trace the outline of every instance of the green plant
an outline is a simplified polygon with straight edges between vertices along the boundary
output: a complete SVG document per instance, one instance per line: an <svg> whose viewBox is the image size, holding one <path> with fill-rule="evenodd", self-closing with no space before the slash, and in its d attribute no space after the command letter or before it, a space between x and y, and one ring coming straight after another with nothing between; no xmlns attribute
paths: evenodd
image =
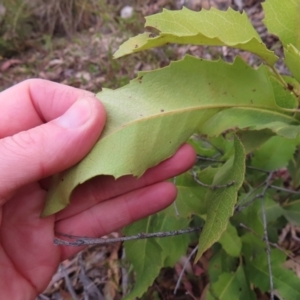
<svg viewBox="0 0 300 300"><path fill-rule="evenodd" d="M0 4L2 13L0 17L0 55L8 55L14 52L19 51L25 48L26 46L24 42L28 40L31 36L32 26L32 16L28 4L23 0L13 0L9 1L5 0Z"/></svg>
<svg viewBox="0 0 300 300"><path fill-rule="evenodd" d="M49 41L54 34L72 37L76 32L88 29L92 27L97 27L104 22L102 15L109 5L103 0L76 0L72 1L66 0L4 0L0 5L0 55L7 56L20 52L38 45L39 40L43 40L47 49L49 46Z"/></svg>
<svg viewBox="0 0 300 300"><path fill-rule="evenodd" d="M146 26L155 29L155 33L145 32L124 43L116 53L117 57L171 43L205 45L223 45L251 52L261 59L262 63L256 70L237 57L231 65L222 61L209 61L189 56L162 69L139 73L138 77L129 84L115 91L104 89L99 95L107 110L109 122L101 139L85 159L66 172L56 177L48 194L48 200L43 215L52 214L68 205L71 192L80 183L100 174L109 174L117 178L126 174L140 176L145 170L172 155L177 148L193 134L189 141L193 144L199 156L199 160L193 170L176 178L179 193L176 202L177 215L173 206L158 214L135 223L123 230L126 235L174 230L184 228L199 222L204 224L198 243L196 262L206 250L212 247L212 255L208 272L210 283L205 299L256 299L256 291L270 292L273 300L274 294L283 299L300 299L299 278L291 271L282 266L288 254L276 244L279 232L288 221L299 225L299 189L300 87L300 77L299 0L269 0L264 3L265 23L269 31L280 38L284 49L284 61L292 76L282 76L275 67L278 57L264 45L245 14L241 14L230 9L224 13L215 9L193 12L186 9L179 11L166 11L147 18ZM154 280L162 267L173 266L196 236L181 235L160 239L148 239L125 243L126 254L136 273L135 288L127 295L126 299L140 298ZM292 177L286 188L282 172ZM102 162L95 166L95 160Z"/></svg>

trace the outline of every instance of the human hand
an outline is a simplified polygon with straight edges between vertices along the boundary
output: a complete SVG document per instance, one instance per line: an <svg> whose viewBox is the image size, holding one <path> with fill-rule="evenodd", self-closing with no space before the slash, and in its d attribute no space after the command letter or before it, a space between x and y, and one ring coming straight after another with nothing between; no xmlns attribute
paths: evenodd
<svg viewBox="0 0 300 300"><path fill-rule="evenodd" d="M174 156L148 171L139 180L128 175L116 180L108 176L99 176L78 187L72 195L71 203L66 209L54 215L41 219L40 214L43 209L47 183L44 179L75 164L87 154L99 137L105 122L105 112L101 103L89 92L47 81L35 79L25 81L5 91L0 94L0 289L2 299L33 299L46 288L59 263L82 249L62 246L57 247L53 243L56 231L81 236L99 237L118 229L138 219L161 210L170 204L176 198L176 190L172 183L162 181L185 171L194 164L195 156L194 150L188 145L182 146Z"/></svg>

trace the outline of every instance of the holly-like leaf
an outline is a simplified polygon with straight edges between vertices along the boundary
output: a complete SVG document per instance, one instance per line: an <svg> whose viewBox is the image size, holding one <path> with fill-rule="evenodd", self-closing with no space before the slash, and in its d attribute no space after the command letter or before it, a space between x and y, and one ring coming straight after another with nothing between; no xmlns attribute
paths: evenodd
<svg viewBox="0 0 300 300"><path fill-rule="evenodd" d="M161 13L146 17L146 22L145 27L152 27L159 31L159 35L154 37L152 33L146 32L130 39L124 43L114 55L116 58L136 52L161 46L168 43L203 45L211 45L228 46L251 52L265 60L268 64L272 65L276 62L277 58L273 51L268 50L261 40L258 34L253 27L246 14L235 11L230 8L225 12L212 8L209 10L202 10L199 12L192 11L184 8L180 11L173 11L165 10Z"/></svg>
<svg viewBox="0 0 300 300"><path fill-rule="evenodd" d="M229 219L232 215L237 199L237 193L243 182L245 171L245 151L240 141L235 137L234 148L234 155L221 167L219 169L214 178L213 185L225 185L231 182L235 183L228 187L218 188L207 193L206 198L210 200L209 206L207 211L206 222L200 237L198 246L199 246L196 260L198 260L204 252L212 245L219 240L229 223Z"/></svg>
<svg viewBox="0 0 300 300"><path fill-rule="evenodd" d="M128 174L140 176L149 168L168 158L195 132L203 133L210 136L217 135L228 129L237 128L245 128L255 130L268 128L275 133L294 139L300 132L300 122L291 114L280 108L276 104L268 73L263 65L255 71L238 57L233 64L228 64L222 61L211 62L187 56L183 60L176 62L165 68L150 72L143 72L128 85L114 91L110 90L105 90L98 95L105 106L107 113L107 123L104 131L99 141L85 158L78 164L55 177L47 196L47 201L43 216L52 214L62 209L68 205L71 193L76 186L98 175L111 175L116 178Z"/></svg>
<svg viewBox="0 0 300 300"><path fill-rule="evenodd" d="M179 235L181 236L166 237L162 239L157 239L155 238L139 240L125 243L126 258L133 264L136 275L135 284L133 290L123 299L135 299L142 296L158 275L162 267L173 266L180 257L185 254L189 241L188 235ZM156 215L144 219L127 226L124 230L124 232L127 236L142 233L158 232L174 230L186 228L189 221L183 218L177 218L173 216L167 215L162 212ZM170 245L177 245L171 248Z"/></svg>
<svg viewBox="0 0 300 300"><path fill-rule="evenodd" d="M266 2L262 3L265 14L264 22L269 32L275 35L277 35L283 44L285 46L289 44L293 44L300 51L300 30L299 32L300 24L300 13L299 15L300 7L300 0L284 0L286 1L278 0L267 0Z"/></svg>
<svg viewBox="0 0 300 300"><path fill-rule="evenodd" d="M300 51L297 49L291 44L290 44L284 49L285 55L285 63L297 81L300 82ZM299 23L298 31L300 31L300 20ZM299 6L299 10L298 14L300 11L300 4ZM300 40L300 35L299 38Z"/></svg>

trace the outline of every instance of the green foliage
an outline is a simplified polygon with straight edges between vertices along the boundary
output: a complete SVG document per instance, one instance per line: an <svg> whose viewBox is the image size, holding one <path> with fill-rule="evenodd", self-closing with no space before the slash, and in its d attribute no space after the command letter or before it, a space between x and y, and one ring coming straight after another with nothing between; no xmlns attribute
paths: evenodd
<svg viewBox="0 0 300 300"><path fill-rule="evenodd" d="M239 256L241 252L242 244L236 228L229 223L228 223L226 229L218 240L218 241L222 246L228 255L235 257L239 257Z"/></svg>
<svg viewBox="0 0 300 300"><path fill-rule="evenodd" d="M122 45L115 54L116 58L139 51L149 49L163 45L167 43L191 44L200 45L224 45L233 47L255 53L272 65L277 59L274 53L268 50L251 24L245 13L240 14L230 9L225 12L219 11L213 8L207 11L203 10L201 13L201 18L199 18L199 13L183 8L183 11L172 11L164 10L162 13L147 17L145 26L153 28L160 31L159 36L153 37L151 33L145 33L130 39ZM220 28L226 28L226 30L220 30Z"/></svg>
<svg viewBox="0 0 300 300"><path fill-rule="evenodd" d="M162 267L173 266L181 256L185 254L188 245L190 240L187 235L180 235L182 236L168 237L161 239L151 239L139 240L135 242L129 242L125 243L126 256L133 264L136 275L135 289L130 293L129 293L125 299L134 299L143 295L145 291L153 282L158 275ZM135 235L142 232L143 233L177 230L187 227L189 221L185 218L179 218L163 213L158 214L141 220L127 227L123 232L127 235Z"/></svg>
<svg viewBox="0 0 300 300"><path fill-rule="evenodd" d="M71 1L67 0L2 0L0 3L0 56L9 56L16 53L39 45L40 41L46 38L51 38L53 34L66 35L70 37L77 31L90 28L94 25L103 21L103 12L108 4L103 0L75 0Z"/></svg>
<svg viewBox="0 0 300 300"><path fill-rule="evenodd" d="M300 226L300 200L295 200L289 202L283 206L284 208L284 215L291 224Z"/></svg>
<svg viewBox="0 0 300 300"><path fill-rule="evenodd" d="M5 55L24 48L24 42L28 40L31 36L32 28L31 20L32 22L32 17L28 3L23 0L5 0L0 3L0 55Z"/></svg>
<svg viewBox="0 0 300 300"><path fill-rule="evenodd" d="M300 297L299 282L299 278L291 271L286 269L282 266L286 259L286 255L277 249L271 251L272 276L274 283L274 287L278 292L279 295L284 299L297 299ZM266 257L266 253L260 253L252 259L248 259L246 256L246 271L251 282L262 291L268 291L270 287L270 277Z"/></svg>
<svg viewBox="0 0 300 300"><path fill-rule="evenodd" d="M237 198L237 193L243 182L245 171L245 154L243 146L238 139L235 139L234 148L234 154L216 173L213 180L212 185L217 186L225 185L232 182L233 184L228 187L220 187L207 192L205 201L208 202L206 216L206 222L199 240L198 249L196 260L198 260L206 250L222 237L226 239L226 235L221 236L225 230L228 229L228 222L233 213Z"/></svg>
<svg viewBox="0 0 300 300"><path fill-rule="evenodd" d="M247 279L245 275L245 271L243 267L239 266L237 270L233 272L228 273L224 272L219 276L217 281L212 283L206 299L210 300L218 299L222 300L233 299L239 300L240 299L252 300L256 299L255 294L250 288Z"/></svg>
<svg viewBox="0 0 300 300"><path fill-rule="evenodd" d="M278 36L280 40L284 46L288 46L290 44L294 45L299 51L300 47L300 32L299 34L300 18L299 12L300 6L300 2L297 0L288 0L284 1L278 0L269 0L262 4L265 12L265 17L264 22L269 31L270 32Z"/></svg>
<svg viewBox="0 0 300 300"><path fill-rule="evenodd" d="M285 62L287 66L297 81L300 82L300 51L295 47L291 44L290 44L286 47L285 52ZM299 25L300 27L300 23L299 21Z"/></svg>
<svg viewBox="0 0 300 300"><path fill-rule="evenodd" d="M233 128L262 129L268 128L279 135L287 137L296 137L300 132L300 127L295 125L300 123L292 114L277 106L265 67L261 67L257 70L253 69L239 58L232 64L228 64L222 61L212 62L187 56L183 60L176 62L165 68L151 72L143 72L128 85L114 91L106 89L102 92L98 96L105 105L108 117L108 123L102 135L100 140L86 157L78 164L56 178L48 194L48 201L43 215L52 214L65 207L69 202L70 194L75 187L93 177L101 174L112 175L116 178L128 174L141 176L146 169L155 165L174 154L177 148L195 132L213 136L221 134L225 130ZM203 70L206 75L199 78L199 70ZM102 164L94 164L98 159Z"/></svg>
<svg viewBox="0 0 300 300"><path fill-rule="evenodd" d="M280 168L286 167L290 159L292 159L296 149L297 141L293 140L289 140L285 138L278 136L274 136L258 149L253 152L253 156L251 165L258 168L261 168L268 171L273 171Z"/></svg>
<svg viewBox="0 0 300 300"><path fill-rule="evenodd" d="M287 300L300 299L300 279L291 271L282 267L287 253L271 247L278 239L278 233L288 221L299 225L300 208L299 195L294 191L300 187L300 151L299 147L300 119L299 109L300 95L299 14L300 0L267 0L264 4L266 25L269 31L277 35L283 44L286 64L293 76L281 76L274 66L277 56L265 46L245 15L231 10L222 12L215 9L192 12L186 9L179 11L166 11L147 18L146 26L154 28L159 34L146 32L131 39L123 44L114 56L118 57L170 43L205 45L219 45L237 48L256 54L264 62L257 68L250 67L238 56L231 65L222 61L209 61L189 56L162 69L139 73L137 78L125 86L114 91L106 89L97 95L107 109L108 122L103 135L91 152L77 165L56 177L48 194L44 215L52 214L65 207L74 188L78 185L97 175L108 174L117 178L126 174L141 176L146 170L172 155L181 144L191 136L190 142L199 154L199 160L192 171L177 177L178 195L176 202L178 214L173 206L160 213L137 222L124 229L125 235L174 230L204 223L200 237L193 235L135 241L126 244L126 257L131 263L136 274L136 283L125 299L135 299L142 296L158 275L161 268L174 265L180 256L184 254L191 240L198 239L198 253L195 261L209 248L212 253L208 273L210 281L206 299L256 299L256 292L271 292L272 282L278 298ZM286 175L291 175L291 184L287 188L284 184ZM266 252L266 244L270 240L271 251Z"/></svg>

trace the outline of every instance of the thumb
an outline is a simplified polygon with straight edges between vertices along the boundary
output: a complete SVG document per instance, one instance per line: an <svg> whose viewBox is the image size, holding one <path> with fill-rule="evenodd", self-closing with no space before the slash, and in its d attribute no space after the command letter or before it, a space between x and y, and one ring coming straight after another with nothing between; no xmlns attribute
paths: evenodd
<svg viewBox="0 0 300 300"><path fill-rule="evenodd" d="M13 194L16 189L26 184L36 181L54 174L63 170L73 165L82 159L89 151L99 137L105 123L105 111L103 105L95 97L89 96L75 102L62 116L47 123L5 138L0 140L0 205L8 200Z"/></svg>

